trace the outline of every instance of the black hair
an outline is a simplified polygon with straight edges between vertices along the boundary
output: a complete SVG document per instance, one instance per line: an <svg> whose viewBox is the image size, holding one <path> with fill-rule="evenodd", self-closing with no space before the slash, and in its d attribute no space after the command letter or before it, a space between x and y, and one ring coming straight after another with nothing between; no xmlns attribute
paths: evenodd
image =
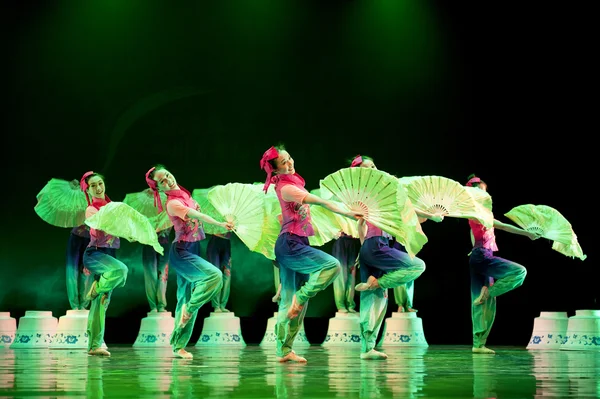
<svg viewBox="0 0 600 399"><path fill-rule="evenodd" d="M277 158L273 159L268 161L272 167L274 172L278 169L277 168L276 162ZM279 145L275 145L274 147L278 152L285 151L285 146L282 144L277 144Z"/></svg>
<svg viewBox="0 0 600 399"><path fill-rule="evenodd" d="M472 185L474 187L478 187L482 184L485 184L487 187L487 184L481 179L480 178L480 182L473 182ZM478 177L477 175L473 173L468 176L467 181L471 180L473 178Z"/></svg>
<svg viewBox="0 0 600 399"><path fill-rule="evenodd" d="M148 177L153 180L154 180L154 176L156 171L164 169L166 170L167 168L162 164L155 164L153 167L155 168L149 173Z"/></svg>

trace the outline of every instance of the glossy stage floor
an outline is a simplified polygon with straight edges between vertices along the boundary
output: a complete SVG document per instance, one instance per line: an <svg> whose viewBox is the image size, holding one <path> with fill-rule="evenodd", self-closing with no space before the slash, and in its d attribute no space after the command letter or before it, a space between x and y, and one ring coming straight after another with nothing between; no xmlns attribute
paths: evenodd
<svg viewBox="0 0 600 399"><path fill-rule="evenodd" d="M239 398L353 398L376 398L383 397L406 398L533 398L549 397L568 398L600 397L600 351L528 351L523 348L497 347L497 355L473 355L469 347L449 346L431 346L426 349L393 348L384 351L390 356L387 361L360 361L358 349L313 346L296 351L308 358L308 364L281 364L276 361L273 349L250 346L240 349L220 349L190 348L196 357L192 360L174 359L168 349L134 349L130 346L110 346L112 358L89 357L85 351L36 349L0 349L0 397L19 397L152 398L182 397L187 398L232 397Z"/></svg>

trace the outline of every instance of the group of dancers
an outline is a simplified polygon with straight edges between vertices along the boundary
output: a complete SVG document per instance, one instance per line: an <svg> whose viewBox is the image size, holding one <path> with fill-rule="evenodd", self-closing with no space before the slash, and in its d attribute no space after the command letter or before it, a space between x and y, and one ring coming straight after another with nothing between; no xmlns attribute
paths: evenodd
<svg viewBox="0 0 600 399"><path fill-rule="evenodd" d="M334 201L324 199L306 190L304 180L296 171L293 157L281 146L269 148L261 157L260 166L267 174L264 191L273 183L281 209L280 221L281 229L274 248L278 272L278 292L275 298L279 303L278 318L275 326L277 359L281 362L307 362L305 358L293 352L293 342L302 325L309 300L333 283L336 306L339 312L355 312L354 291L360 292L360 311L361 359L386 359L387 355L375 349L376 341L386 313L389 289L393 289L399 311L412 312L413 282L425 271L425 262L417 257L411 257L401 243L378 227L372 224L361 214L341 207ZM164 257L149 246L144 246L143 257L146 292L151 311L166 311L166 286L169 267L177 274L177 300L174 329L170 339L174 355L184 359L192 359L193 355L185 349L190 339L198 310L210 300L216 312L225 312L230 289L231 255L230 236L235 227L234 222L221 222L204 213L190 194L162 164L148 169L145 179L154 197L158 213L166 211L176 237L169 246L170 228L158 232L159 241L165 250ZM85 309L89 304L88 328L88 354L100 356L111 356L104 344L104 323L112 291L125 285L129 268L115 256L119 238L97 229L80 226L72 230L69 240L69 253L67 269L67 289L72 309ZM469 219L473 248L469 260L471 279L473 333L473 353L494 354L485 344L495 317L496 297L520 286L525 279L526 270L523 266L493 255L497 249L494 230L498 229L537 240L538 235L494 219L492 227L486 227L477 220ZM308 238L314 234L309 205L318 205L358 223L358 237L341 234L333 246L332 255L310 245ZM79 182L88 202L85 218L90 218L112 200L107 196L103 175L87 171ZM202 223L219 226L229 233L211 236L205 260L200 254L200 241L206 238ZM358 155L351 162L349 167L377 169L373 158ZM416 209L420 224L427 220L442 222L443 217ZM466 185L486 191L488 186L481 178L471 175ZM356 268L360 270L360 282L355 285ZM161 193L166 194L165 210L160 197Z"/></svg>

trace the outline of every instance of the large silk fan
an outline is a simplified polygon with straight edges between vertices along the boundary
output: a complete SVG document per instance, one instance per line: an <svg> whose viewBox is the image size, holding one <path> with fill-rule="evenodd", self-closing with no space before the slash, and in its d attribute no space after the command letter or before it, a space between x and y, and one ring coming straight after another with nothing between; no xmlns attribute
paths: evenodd
<svg viewBox="0 0 600 399"><path fill-rule="evenodd" d="M173 226L172 222L170 220L166 211L166 206L167 196L163 192L159 192L161 201L162 203L163 211L159 213L157 208L154 203L153 191L149 188L145 189L145 190L138 192L126 194L123 203L127 204L148 218L150 222L157 232Z"/></svg>
<svg viewBox="0 0 600 399"><path fill-rule="evenodd" d="M344 234L357 238L359 237L358 232L358 222L356 221L335 213L332 213L340 229ZM338 206L342 208L346 208L347 207L336 199L331 192L323 187L319 188L320 189L311 190L311 193L336 204Z"/></svg>
<svg viewBox="0 0 600 399"><path fill-rule="evenodd" d="M553 208L545 205L537 205L527 204L515 207L504 215L510 219L523 229L527 231L536 233L543 237L553 241L553 249L564 255L585 260L587 256L584 255L579 243L570 223L560 212Z"/></svg>
<svg viewBox="0 0 600 399"><path fill-rule="evenodd" d="M404 177L399 179L400 184L405 188L411 201L416 209L439 216L443 216L472 219L475 219L485 226L489 228L493 227L493 216L491 212L485 212L484 210L467 191L464 186L458 182L448 178L440 176L413 176L411 177Z"/></svg>
<svg viewBox="0 0 600 399"><path fill-rule="evenodd" d="M493 204L492 197L485 191L477 187L464 186L465 190L472 196L476 203L478 207L482 207L482 212L488 212L492 213ZM493 218L493 213L492 216Z"/></svg>
<svg viewBox="0 0 600 399"><path fill-rule="evenodd" d="M83 224L85 220L85 213L87 206L85 194L81 191L78 180L69 181L52 178L41 190L36 197L38 201L34 209L38 216L46 222L54 226L68 228L79 226Z"/></svg>
<svg viewBox="0 0 600 399"><path fill-rule="evenodd" d="M148 218L125 203L119 202L110 202L100 208L98 212L85 220L85 224L94 229L100 230L114 236L126 239L131 242L139 242L139 243L152 246L157 252L164 256L164 251L162 247L159 243L155 228L153 227Z"/></svg>
<svg viewBox="0 0 600 399"><path fill-rule="evenodd" d="M276 257L274 251L275 244L281 230L281 225L280 221L281 213L281 208L273 184L271 184L265 195L263 189L264 183L254 183L248 185L254 190L264 197L264 210L265 210L261 237L253 251L263 254L267 258L274 261Z"/></svg>
<svg viewBox="0 0 600 399"><path fill-rule="evenodd" d="M317 246L321 246L334 239L338 238L340 234L341 228L336 218L336 214L319 205L310 205L311 224L315 234L312 236L308 237L310 245ZM317 189L309 193L319 196L321 190Z"/></svg>
<svg viewBox="0 0 600 399"><path fill-rule="evenodd" d="M151 218L158 215L158 208L155 206L154 201L153 191L149 188L139 192L131 193L126 194L123 203L127 204L145 216ZM161 201L162 202L163 210L166 208L166 203L167 197L163 192L159 192Z"/></svg>
<svg viewBox="0 0 600 399"><path fill-rule="evenodd" d="M153 227L155 228L155 231L159 232L168 228L173 227L173 225L166 211L163 211L157 215L149 218L148 219Z"/></svg>
<svg viewBox="0 0 600 399"><path fill-rule="evenodd" d="M219 213L210 202L208 199L208 194L215 186L202 189L194 189L192 193L192 198L197 201L200 207L200 212L205 214L219 221L223 221L223 216L219 214ZM227 234L228 230L219 226L212 224L207 223L203 223L203 229L206 234Z"/></svg>
<svg viewBox="0 0 600 399"><path fill-rule="evenodd" d="M351 210L363 215L366 220L389 234L395 236L398 241L405 246L409 255L413 258L426 242L427 238L422 231L414 208L405 190L398 182L397 178L385 172L369 168L345 168L329 175L321 181L321 187L325 188Z"/></svg>
<svg viewBox="0 0 600 399"><path fill-rule="evenodd" d="M233 222L235 226L233 230L240 239L250 250L254 251L261 239L265 214L265 200L264 195L258 192L247 184L237 183L230 183L225 185L214 187L208 194L208 199L216 211L228 222Z"/></svg>

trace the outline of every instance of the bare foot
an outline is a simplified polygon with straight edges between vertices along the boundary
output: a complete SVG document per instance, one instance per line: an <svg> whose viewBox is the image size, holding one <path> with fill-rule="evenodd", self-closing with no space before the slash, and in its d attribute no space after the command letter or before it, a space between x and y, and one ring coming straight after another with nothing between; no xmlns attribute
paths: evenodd
<svg viewBox="0 0 600 399"><path fill-rule="evenodd" d="M278 361L282 363L286 362L290 362L307 363L307 362L306 358L299 356L293 351L292 351L283 357L277 357Z"/></svg>

